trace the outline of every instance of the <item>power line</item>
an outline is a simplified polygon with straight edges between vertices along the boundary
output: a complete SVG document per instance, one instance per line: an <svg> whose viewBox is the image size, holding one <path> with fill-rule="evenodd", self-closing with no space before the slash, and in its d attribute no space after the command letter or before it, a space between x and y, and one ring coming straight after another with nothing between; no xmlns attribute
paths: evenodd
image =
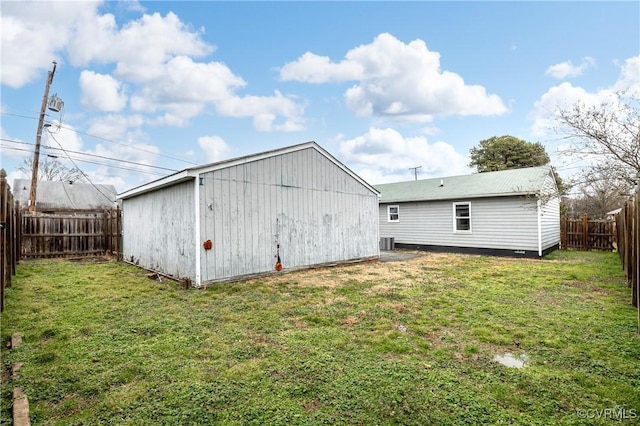
<svg viewBox="0 0 640 426"><path fill-rule="evenodd" d="M70 150L66 150L66 152L85 156L90 157L94 157L114 161L136 165L143 167L156 169L163 170L171 172L176 172L179 170L158 166L150 165L133 161L120 159L94 154ZM7 142L32 146L35 144L26 142L0 138L0 142L1 141ZM42 147L52 150L61 150L61 148L54 147L49 145L45 145ZM98 163L93 164L109 165L110 164Z"/></svg>
<svg viewBox="0 0 640 426"><path fill-rule="evenodd" d="M132 145L120 142L103 137L78 130L58 123L59 124L55 124L56 127L71 131L75 133L80 134L107 142L124 146L128 148L137 150L159 156L160 157L182 162L193 165L198 165L198 163L187 160L177 157L169 155L156 152ZM16 114L1 112L0 115L4 115L17 117L31 119L36 119L38 118Z"/></svg>
<svg viewBox="0 0 640 426"><path fill-rule="evenodd" d="M97 162L79 158L75 157L71 157L76 161L84 163L92 164L114 168L123 170L156 175L157 176L166 176L166 173L162 173L150 170L142 170L139 168L128 167L116 165L114 164ZM8 149L16 151L28 152L30 153L33 151L30 149L20 148L16 147L4 146L0 145L4 149ZM141 163L140 166L145 167L156 167L154 166L147 166ZM60 149L51 147L50 149Z"/></svg>
<svg viewBox="0 0 640 426"><path fill-rule="evenodd" d="M73 163L76 168L98 192L110 202L114 202L115 200L108 196L99 188L94 184L86 173L80 169L76 163L74 161L66 152L62 146L53 135L49 132L47 132L55 142L59 145L62 150L67 156L72 163Z"/></svg>

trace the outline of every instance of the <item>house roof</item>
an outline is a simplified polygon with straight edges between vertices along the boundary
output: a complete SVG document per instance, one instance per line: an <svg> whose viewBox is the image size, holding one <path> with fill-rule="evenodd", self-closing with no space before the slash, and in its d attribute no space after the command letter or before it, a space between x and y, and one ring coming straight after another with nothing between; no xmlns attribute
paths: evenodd
<svg viewBox="0 0 640 426"><path fill-rule="evenodd" d="M547 177L552 172L550 166L525 168L448 177L375 185L381 195L380 203L461 199L538 194L541 190Z"/></svg>
<svg viewBox="0 0 640 426"><path fill-rule="evenodd" d="M115 187L111 185L75 183L70 183L66 181L39 181L37 186L36 201L37 210L97 210L112 209L116 207L117 193ZM15 198L20 204L21 208L27 208L29 204L31 183L31 179L15 179L12 189Z"/></svg>
<svg viewBox="0 0 640 426"><path fill-rule="evenodd" d="M317 151L374 193L378 194L378 191L321 147L314 141L307 142L286 147L217 162L185 169L175 173L143 185L134 188L119 194L118 198L125 199L168 186L187 180L193 180L201 174L238 165L260 160L284 154L298 151L310 148Z"/></svg>

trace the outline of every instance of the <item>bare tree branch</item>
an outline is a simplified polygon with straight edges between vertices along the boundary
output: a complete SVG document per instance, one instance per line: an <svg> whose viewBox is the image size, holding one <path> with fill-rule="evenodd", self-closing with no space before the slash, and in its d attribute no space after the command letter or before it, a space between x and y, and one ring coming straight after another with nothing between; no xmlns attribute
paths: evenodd
<svg viewBox="0 0 640 426"><path fill-rule="evenodd" d="M613 180L620 180L632 185L637 184L637 177L640 172L640 99L634 95L630 95L625 92L616 92L613 98L596 106L588 106L581 102L577 102L570 107L558 110L556 116L559 132L569 139L573 146L563 151L565 155L580 156L584 159L594 161L591 167L593 173L607 177Z"/></svg>

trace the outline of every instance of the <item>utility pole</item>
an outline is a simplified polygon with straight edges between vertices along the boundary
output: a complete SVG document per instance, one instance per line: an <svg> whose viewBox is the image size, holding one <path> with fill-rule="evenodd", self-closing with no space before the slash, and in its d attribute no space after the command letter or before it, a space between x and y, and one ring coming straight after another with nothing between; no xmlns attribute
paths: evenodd
<svg viewBox="0 0 640 426"><path fill-rule="evenodd" d="M409 168L409 170L414 170L415 179L417 182L417 170L420 168L422 168L422 166L419 166L415 167Z"/></svg>
<svg viewBox="0 0 640 426"><path fill-rule="evenodd" d="M53 67L52 71L49 71L42 102L39 120L37 132L35 150L32 165L32 177L30 191L29 208L29 212L36 212L36 200L38 177L38 171L41 139L48 98L49 90L53 80L57 63L53 60Z"/></svg>

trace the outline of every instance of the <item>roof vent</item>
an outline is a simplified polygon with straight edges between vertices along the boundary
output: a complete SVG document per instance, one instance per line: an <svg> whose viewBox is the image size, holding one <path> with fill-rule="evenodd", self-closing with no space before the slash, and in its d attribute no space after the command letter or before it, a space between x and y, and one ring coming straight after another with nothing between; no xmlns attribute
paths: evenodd
<svg viewBox="0 0 640 426"><path fill-rule="evenodd" d="M444 186L444 182L442 178L440 181L440 185L438 186L443 187Z"/></svg>

